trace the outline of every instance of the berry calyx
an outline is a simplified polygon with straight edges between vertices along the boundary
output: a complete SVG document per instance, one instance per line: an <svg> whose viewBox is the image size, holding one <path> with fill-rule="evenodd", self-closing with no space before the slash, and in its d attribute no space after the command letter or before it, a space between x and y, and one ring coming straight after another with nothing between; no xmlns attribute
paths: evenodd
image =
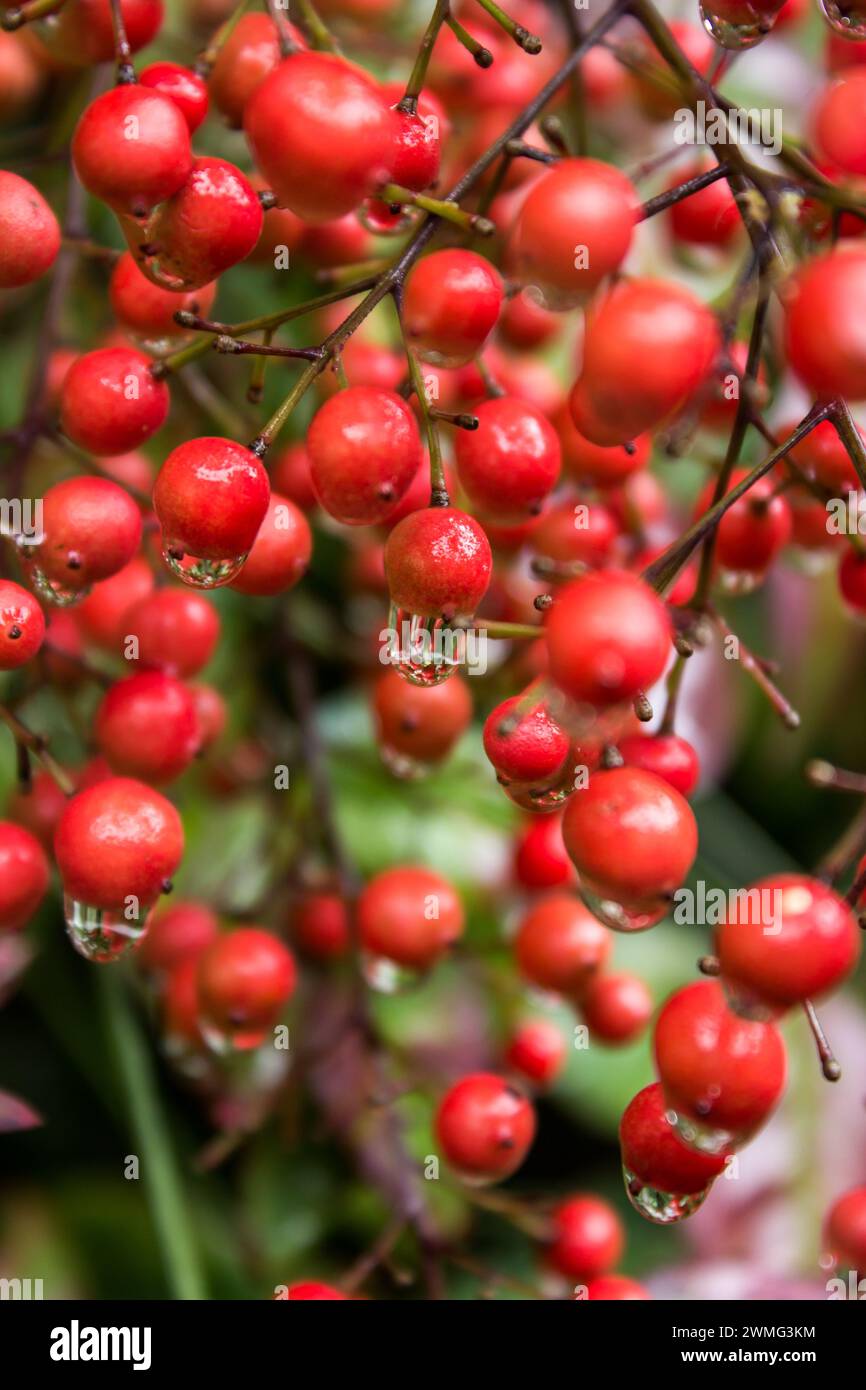
<svg viewBox="0 0 866 1390"><path fill-rule="evenodd" d="M471 505L484 516L501 523L516 523L539 512L545 499L557 482L561 465L561 449L556 433L541 411L516 397L502 396L485 402L474 411L479 424L477 430L456 432L455 453L458 476Z"/></svg>
<svg viewBox="0 0 866 1390"><path fill-rule="evenodd" d="M118 682L107 691L96 713L95 730L98 745L114 772L158 785L172 781L188 767L200 746L199 724L194 701L186 687L173 677L160 672L142 672Z"/></svg>
<svg viewBox="0 0 866 1390"><path fill-rule="evenodd" d="M584 906L581 900L572 894L557 893L540 900L521 920L514 943L517 964L522 974L534 984L574 1000L582 999L608 959L612 947L609 930Z"/></svg>
<svg viewBox="0 0 866 1390"><path fill-rule="evenodd" d="M358 898L357 915L359 939L365 951L375 959L383 959L412 970L423 971L431 968L462 934L464 925L464 912L459 896L451 884L435 872L420 867L408 866L384 871L371 880Z"/></svg>
<svg viewBox="0 0 866 1390"><path fill-rule="evenodd" d="M492 572L492 556L489 542L482 528L475 519L454 507L424 509L406 516L390 533L385 548L385 568L392 601L399 609L426 617L472 617L487 590Z"/></svg>
<svg viewBox="0 0 866 1390"><path fill-rule="evenodd" d="M0 288L7 289L30 284L46 272L54 262L60 247L60 228L55 215L40 193L31 183L10 171L0 169Z"/></svg>
<svg viewBox="0 0 866 1390"><path fill-rule="evenodd" d="M49 885L49 864L41 844L30 830L6 820L0 822L0 931L13 931L24 927L40 906Z"/></svg>
<svg viewBox="0 0 866 1390"><path fill-rule="evenodd" d="M287 947L270 933L255 927L242 927L218 937L198 958L197 980L202 1029L207 1040L218 1050L227 1045L242 1052L258 1046L277 1022L296 985L296 970L293 956Z"/></svg>
<svg viewBox="0 0 866 1390"><path fill-rule="evenodd" d="M415 263L406 280L403 304L404 325L409 339L425 361L448 367L457 367L468 363L480 350L496 323L503 302L503 286L500 274L490 263L474 252L460 249L447 249L432 253Z"/></svg>
<svg viewBox="0 0 866 1390"><path fill-rule="evenodd" d="M630 699L653 684L661 675L671 654L672 624L664 604L643 580L624 571L607 571L588 574L560 589L545 622L552 679L574 701L602 707Z"/></svg>
<svg viewBox="0 0 866 1390"><path fill-rule="evenodd" d="M421 441L415 416L406 402L393 391L355 385L336 394L319 409L309 429L306 441L312 485L323 507L337 520L350 526L383 522L405 493L417 473L422 459Z"/></svg>
<svg viewBox="0 0 866 1390"><path fill-rule="evenodd" d="M180 864L184 843L183 829L176 809L158 792L134 779L111 777L75 794L68 803L55 833L55 855L67 895L78 902L96 908L123 911L132 897L145 909L156 901Z"/></svg>
<svg viewBox="0 0 866 1390"><path fill-rule="evenodd" d="M468 1182L499 1181L509 1176L522 1164L535 1136L536 1118L533 1106L523 1093L501 1077L491 1073L477 1072L464 1077L453 1085L442 1100L436 1115L436 1133L447 1160Z"/></svg>

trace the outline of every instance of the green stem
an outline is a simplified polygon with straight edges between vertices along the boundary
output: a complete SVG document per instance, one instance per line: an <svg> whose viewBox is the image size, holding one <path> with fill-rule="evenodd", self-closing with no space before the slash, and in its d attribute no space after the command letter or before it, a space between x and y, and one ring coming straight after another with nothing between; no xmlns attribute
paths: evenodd
<svg viewBox="0 0 866 1390"><path fill-rule="evenodd" d="M430 467L431 506L449 506L450 502L444 470L437 422L430 408L422 372L415 352L408 340L402 315L402 290L398 285L393 295L408 364L410 377L424 424L429 453Z"/></svg>
<svg viewBox="0 0 866 1390"><path fill-rule="evenodd" d="M542 51L542 42L539 37L531 33L505 13L494 0L477 0L485 11L519 47L529 54L535 55Z"/></svg>
<svg viewBox="0 0 866 1390"><path fill-rule="evenodd" d="M141 1167L153 1219L173 1297L185 1301L203 1300L207 1295L189 1219L189 1207L185 1198L163 1110L160 1104L149 1054L116 967L97 968L107 1027L126 1095L135 1141L140 1151Z"/></svg>
<svg viewBox="0 0 866 1390"><path fill-rule="evenodd" d="M431 55L440 30L447 16L450 0L436 0L435 8L423 37L408 80L404 95L399 104L400 109L412 115L417 112L418 99L424 84Z"/></svg>
<svg viewBox="0 0 866 1390"><path fill-rule="evenodd" d="M310 0L294 0L300 13L299 19L301 27L306 33L314 49L335 53L339 51L336 41L318 14Z"/></svg>

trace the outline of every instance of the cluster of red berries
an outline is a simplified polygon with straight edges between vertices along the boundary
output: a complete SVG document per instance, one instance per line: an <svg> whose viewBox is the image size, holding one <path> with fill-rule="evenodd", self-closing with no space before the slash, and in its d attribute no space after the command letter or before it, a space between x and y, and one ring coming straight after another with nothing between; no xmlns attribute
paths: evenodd
<svg viewBox="0 0 866 1390"><path fill-rule="evenodd" d="M0 579L0 671L26 666L60 687L96 676L88 762L59 781L51 758L0 823L0 929L21 930L41 907L57 864L71 942L88 959L107 964L136 946L173 1060L189 1077L221 1084L220 1059L273 1046L298 974L282 928L313 975L351 965L374 991L406 990L461 950L468 915L455 883L422 863L399 863L372 875L354 899L338 875L305 885L275 930L222 923L208 904L192 899L157 908L182 863L185 829L168 789L224 734L228 710L218 689L197 680L220 643L221 611L206 591L227 587L245 600L283 597L309 569L315 527L346 541L351 597L374 595L371 652L385 612L398 645L372 683L370 703L381 758L397 778L420 778L450 757L473 722L472 684L436 643L474 635L531 644L502 656L494 695L484 703L483 750L505 795L522 812L513 875L523 900L509 953L522 998L503 1029L492 1066L453 1079L436 1109L435 1139L450 1169L469 1185L503 1181L520 1168L537 1134L533 1093L561 1075L572 1043L552 1009L570 1006L592 1045L625 1046L645 1034L655 1005L643 979L611 966L615 934L649 930L666 916L698 857L698 752L673 726L682 665L721 619L710 597L757 589L792 552L838 556L839 591L849 608L866 615L866 561L860 539L827 526L828 506L866 488L866 452L846 402L866 400L865 71L828 50L834 75L818 95L808 125L815 156L785 229L808 252L779 283L783 363L815 402L810 416L771 429L761 414L780 385L780 364L764 360L762 288L752 335L741 333L742 296L720 313L675 277L639 274L646 224L659 210L673 254L731 269L751 234L762 276L775 245L777 208L754 166L691 159L650 203L612 162L566 151L557 116L563 85L535 101L569 53L566 29L541 0L519 0L516 22L491 5L440 7L409 83L381 80L270 10L230 20L195 69L160 60L135 72L129 60L160 31L162 0L65 0L28 40L2 35L0 71L15 81L10 113L25 114L54 63L84 67L118 58L119 82L84 105L71 141L73 174L123 238L103 285L113 333L83 353L55 349L26 429L60 443L82 470L43 489L39 532L14 535L17 579ZM630 1100L619 1126L626 1194L640 1214L662 1224L690 1215L778 1105L788 1072L779 1018L836 990L857 967L860 928L850 902L817 877L785 873L750 886L719 922L708 978L679 988L660 1009L652 1034L657 1079ZM580 61L582 84L601 114L625 102L642 128L662 127L714 70L720 50L746 48L792 20L780 0L711 0L697 22L669 26L677 61L669 71L645 34L622 25L622 54L592 46ZM170 386L211 338L227 353L298 357L303 377L250 443L219 435L174 436L155 475L143 450L177 414ZM620 1218L601 1198L578 1193L547 1214L544 1265L588 1299L644 1299L642 1287L614 1272L625 1246ZM19 292L83 249L28 179L0 170L0 290ZM232 326L209 318L225 274L245 260L260 271L285 253L338 287L305 305ZM726 432L733 444L698 492L687 529L649 466L654 447L682 454L696 437L711 455ZM842 1261L865 1264L863 1189L833 1207L826 1240ZM191 148L212 107L233 131L240 165ZM314 382L320 396L304 435L263 462L290 412ZM318 348L279 348L274 336L301 313L319 313L325 337ZM738 456L746 428L756 425L773 454L758 476ZM367 329L366 315L390 296L403 344ZM243 784L246 747L211 772L213 790ZM344 1299L339 1288L309 1281L288 1287L288 1299ZM648 733L655 692L670 677L663 723ZM10 713L9 723L25 753L47 751ZM390 5L328 5L362 22ZM764 662L749 658L763 686L780 705ZM338 301L369 292L351 311Z"/></svg>

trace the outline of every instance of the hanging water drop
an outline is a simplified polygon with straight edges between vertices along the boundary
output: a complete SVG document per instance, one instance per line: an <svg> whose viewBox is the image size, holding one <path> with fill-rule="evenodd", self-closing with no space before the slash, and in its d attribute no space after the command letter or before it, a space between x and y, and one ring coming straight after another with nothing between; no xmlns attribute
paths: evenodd
<svg viewBox="0 0 866 1390"><path fill-rule="evenodd" d="M866 38L866 5L857 3L848 5L836 3L835 0L819 0L819 7L831 29L844 38L854 40Z"/></svg>
<svg viewBox="0 0 866 1390"><path fill-rule="evenodd" d="M746 0L701 0L700 13L704 26L717 43L729 51L740 51L753 47L765 39L772 29L783 0L765 0L763 4L750 3Z"/></svg>
<svg viewBox="0 0 866 1390"><path fill-rule="evenodd" d="M66 895L64 899L64 916L68 935L76 951L86 959L98 963L110 963L129 951L144 935L152 908L148 908L129 918L121 911L106 909L82 903Z"/></svg>
<svg viewBox="0 0 866 1390"><path fill-rule="evenodd" d="M695 1213L702 1205L710 1191L712 1183L697 1193L675 1194L662 1191L642 1182L623 1165L623 1175L627 1197L633 1208L642 1216L655 1224L670 1225L687 1218Z"/></svg>
<svg viewBox="0 0 866 1390"><path fill-rule="evenodd" d="M460 629L449 628L443 618L429 618L410 613L392 604L389 611L388 629L396 645L389 653L389 661L402 676L413 684L427 686L440 684L454 674L459 666L465 635Z"/></svg>
<svg viewBox="0 0 866 1390"><path fill-rule="evenodd" d="M386 995L394 995L406 992L418 986L423 978L423 972L407 967L385 957L368 952L361 952L361 972L365 981L374 992Z"/></svg>
<svg viewBox="0 0 866 1390"><path fill-rule="evenodd" d="M208 590L228 584L239 574L247 558L247 554L227 559L211 559L194 556L184 552L182 546L169 540L164 543L163 557L169 569L184 583L193 588Z"/></svg>

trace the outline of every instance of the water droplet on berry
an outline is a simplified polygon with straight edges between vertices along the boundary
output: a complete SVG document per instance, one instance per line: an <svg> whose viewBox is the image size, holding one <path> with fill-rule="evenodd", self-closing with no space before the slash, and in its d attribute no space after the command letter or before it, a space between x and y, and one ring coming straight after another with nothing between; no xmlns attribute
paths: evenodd
<svg viewBox="0 0 866 1390"><path fill-rule="evenodd" d="M203 1038L210 1051L220 1056L250 1052L259 1047L268 1037L272 1036L272 1029L270 1025L264 1028L260 1025L251 1026L248 1020L240 1020L225 1027L217 1026L212 1021L199 1017L199 1027Z"/></svg>
<svg viewBox="0 0 866 1390"><path fill-rule="evenodd" d="M76 951L86 959L98 963L110 963L129 951L144 935L151 911L149 907L134 917L128 917L123 911L107 910L79 902L66 894L64 898L64 917L69 938Z"/></svg>
<svg viewBox="0 0 866 1390"><path fill-rule="evenodd" d="M38 547L16 538L20 554L22 568L29 584L40 598L56 607L67 607L79 603L90 593L90 586L74 588L64 585L60 581L50 578L37 563Z"/></svg>
<svg viewBox="0 0 866 1390"><path fill-rule="evenodd" d="M546 786L533 785L529 783L513 781L498 775L497 780L511 801L520 808L532 812L544 812L562 805L575 790L573 770L569 759L564 774L559 775L556 781Z"/></svg>
<svg viewBox="0 0 866 1390"><path fill-rule="evenodd" d="M163 557L170 571L189 586L194 588L208 590L228 584L239 574L247 558L247 553L234 558L214 560L193 556L184 552L182 547L170 540L165 542L163 550Z"/></svg>
<svg viewBox="0 0 866 1390"><path fill-rule="evenodd" d="M370 198L362 203L356 214L359 222L367 230L376 235L399 235L409 227L414 219L412 208L398 205L396 212L392 206L380 199Z"/></svg>
<svg viewBox="0 0 866 1390"><path fill-rule="evenodd" d="M698 1152L714 1155L723 1153L730 1149L734 1137L730 1133L696 1121L692 1117L673 1110L667 1112L669 1120L686 1146ZM712 1106L708 1099L706 1107L708 1114Z"/></svg>
<svg viewBox="0 0 866 1390"><path fill-rule="evenodd" d="M741 988L723 977L721 983L728 1005L732 1012L745 1019L758 1022L771 1022L778 1018L780 1011L756 995Z"/></svg>
<svg viewBox="0 0 866 1390"><path fill-rule="evenodd" d="M819 6L829 25L835 32L848 39L861 39L866 37L866 7L856 4L849 5L837 3L833 0L819 0Z"/></svg>
<svg viewBox="0 0 866 1390"><path fill-rule="evenodd" d="M718 575L718 581L723 592L732 596L745 596L752 593L762 585L766 578L766 571L752 572L741 570L731 570L720 568Z"/></svg>
<svg viewBox="0 0 866 1390"><path fill-rule="evenodd" d="M396 641L396 647L391 649L388 655L390 662L400 674L412 684L423 686L439 685L457 671L466 636L458 629L450 628L442 618L430 618L410 613L392 604L389 611L388 626Z"/></svg>
<svg viewBox="0 0 866 1390"><path fill-rule="evenodd" d="M712 1183L700 1192L686 1195L671 1194L641 1183L627 1168L623 1166L623 1175L628 1199L633 1208L642 1216L655 1224L670 1225L687 1218L695 1213L702 1205L710 1191Z"/></svg>
<svg viewBox="0 0 866 1390"><path fill-rule="evenodd" d="M633 933L648 930L664 918L668 910L667 903L662 903L654 910L628 905L595 893L582 880L579 886L580 895L588 908L595 916L612 930L623 933Z"/></svg>
<svg viewBox="0 0 866 1390"><path fill-rule="evenodd" d="M746 4L742 4L743 17L738 23L730 17L729 13L732 7L723 5L719 9L711 4L701 3L700 14L704 27L709 33L722 47L731 51L740 51L753 47L767 37L773 26L775 16L769 16Z"/></svg>
<svg viewBox="0 0 866 1390"><path fill-rule="evenodd" d="M420 780L428 775L432 771L432 766L397 750L385 744L380 744L380 754L382 761L394 777L406 781Z"/></svg>
<svg viewBox="0 0 866 1390"><path fill-rule="evenodd" d="M361 958L361 970L364 980L374 992L387 995L393 995L409 991L420 983L423 977L422 972L403 966L387 958L362 951Z"/></svg>

